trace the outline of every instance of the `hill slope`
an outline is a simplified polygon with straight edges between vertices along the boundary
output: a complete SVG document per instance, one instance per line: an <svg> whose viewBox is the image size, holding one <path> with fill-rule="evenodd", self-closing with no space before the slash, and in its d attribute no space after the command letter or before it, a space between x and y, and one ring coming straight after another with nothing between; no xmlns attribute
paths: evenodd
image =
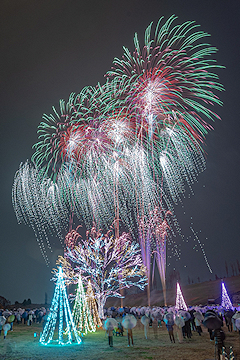
<svg viewBox="0 0 240 360"><path fill-rule="evenodd" d="M189 305L197 305L201 304L204 305L208 303L208 299L218 299L221 295L221 279L218 280L205 282L188 285L181 285L182 292L186 302ZM127 295L124 300L124 306L147 306L147 294L145 289L142 293ZM240 291L240 275L232 277L223 279L227 289L229 296L236 292ZM151 305L162 306L164 304L162 291L158 290L152 290L151 293ZM175 304L176 293L176 289L172 288L167 290L167 304L171 305ZM120 306L120 299L114 298L110 298L107 302L106 306Z"/></svg>

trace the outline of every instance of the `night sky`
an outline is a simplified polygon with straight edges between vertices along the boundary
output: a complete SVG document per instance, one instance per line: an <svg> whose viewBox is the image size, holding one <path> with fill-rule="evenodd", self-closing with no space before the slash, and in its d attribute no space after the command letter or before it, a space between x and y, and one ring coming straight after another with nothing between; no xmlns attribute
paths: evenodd
<svg viewBox="0 0 240 360"><path fill-rule="evenodd" d="M189 243L183 243L180 237L176 239L182 250L182 256L179 262L171 261L171 268L175 267L180 273L182 282L187 283L188 274L195 282L199 276L201 280L215 279L215 273L220 277L225 275L225 260L229 266L239 258L240 250L240 190L240 147L239 91L240 33L240 8L239 1L149 0L56 0L2 0L0 16L0 47L1 53L0 80L0 111L1 181L0 281L0 294L13 302L31 298L32 302L39 303L44 301L45 291L51 301L53 289L53 283L49 281L51 277L51 268L47 268L41 254L32 230L24 225L18 225L12 206L11 195L13 179L20 163L30 159L32 154L32 146L37 140L37 128L43 113L50 114L52 105L58 107L59 98L67 100L70 92L78 92L85 86L104 82L103 76L110 67L114 57L121 57L123 45L133 50L133 36L136 31L141 41L145 30L151 21L155 23L163 15L167 18L173 14L177 14L180 23L189 20L194 20L201 25L201 29L211 34L210 43L220 49L215 56L219 64L226 66L225 70L219 70L220 81L226 89L220 96L224 103L224 107L214 107L222 120L215 122L213 131L206 137L207 170L199 176L198 181L193 187L195 195L183 201L184 207L178 206L176 212L185 237L191 236L190 223L198 233L213 271L211 276L201 253L193 249L195 243L189 238ZM53 255L52 262L60 250L60 246Z"/></svg>

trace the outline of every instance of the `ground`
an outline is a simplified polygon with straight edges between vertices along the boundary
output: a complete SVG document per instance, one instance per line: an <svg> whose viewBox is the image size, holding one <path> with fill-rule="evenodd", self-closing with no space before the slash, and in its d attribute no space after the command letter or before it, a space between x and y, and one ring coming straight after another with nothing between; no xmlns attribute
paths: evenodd
<svg viewBox="0 0 240 360"><path fill-rule="evenodd" d="M114 336L113 343L113 348L108 347L108 341L104 330L100 329L95 333L90 333L83 338L83 342L79 345L63 346L65 347L40 345L38 341L34 339L34 332L40 333L43 327L39 324L29 326L22 324L14 324L14 331L8 333L7 337L4 341L2 333L0 339L0 359L3 360L61 360L65 359L70 360L80 359L87 360L115 360L126 359L139 360L143 359L178 360L199 360L214 359L214 342L209 340L209 334L204 327L202 337L195 332L190 340L186 339L183 343L179 344L176 336L176 344L170 342L165 325L161 328L155 327L156 335L153 328L149 328L148 340L144 338L144 329L139 320L137 326L133 329L134 347L127 347L127 336L125 331L123 337L118 337ZM233 345L235 360L240 359L240 340L238 332L229 333L225 327L226 338L225 345L229 356L229 347Z"/></svg>

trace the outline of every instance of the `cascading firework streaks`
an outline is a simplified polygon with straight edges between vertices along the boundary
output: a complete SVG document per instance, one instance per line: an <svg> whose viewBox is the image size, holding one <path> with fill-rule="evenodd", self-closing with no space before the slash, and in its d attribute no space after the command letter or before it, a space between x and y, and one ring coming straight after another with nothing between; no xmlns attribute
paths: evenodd
<svg viewBox="0 0 240 360"><path fill-rule="evenodd" d="M152 36L152 22L146 30L144 44L141 49L137 34L134 38L134 52L124 48L123 59L114 59L112 68L106 75L106 82L102 85L82 89L79 94L72 93L66 103L61 99L59 112L53 107L53 114L44 115L38 129L39 141L34 145L33 166L28 162L21 165L15 176L13 188L13 203L18 221L26 223L32 227L37 237L43 256L48 264L46 246L51 249L49 234L56 234L62 240L62 230L66 230L70 215L75 215L80 222L90 229L93 223L100 228L107 229L115 219L119 232L119 221L133 235L139 234L140 220L150 215L157 208L164 212L170 210L172 214L172 224L168 223L170 233L175 234L174 226L178 225L174 212L174 205L183 199L186 187L192 192L191 186L206 166L202 145L206 135L212 128L211 122L220 117L213 112L213 105L222 105L215 92L224 90L214 70L221 68L211 56L216 53L217 49L204 41L210 35L198 29L198 25L191 21L175 25L177 17L172 15L165 23L160 19ZM157 246L156 239L152 235L151 242L155 251Z"/></svg>
<svg viewBox="0 0 240 360"><path fill-rule="evenodd" d="M26 162L25 164L20 164L20 169L16 172L13 185L12 198L13 204L18 222L26 224L32 227L37 239L43 257L47 265L49 265L49 263L45 241L49 250L52 251L52 247L48 236L56 233L62 244L64 240L61 230L68 228L68 214L65 203L63 202L59 192L57 184L52 182L50 178L45 178L37 168L30 163Z"/></svg>

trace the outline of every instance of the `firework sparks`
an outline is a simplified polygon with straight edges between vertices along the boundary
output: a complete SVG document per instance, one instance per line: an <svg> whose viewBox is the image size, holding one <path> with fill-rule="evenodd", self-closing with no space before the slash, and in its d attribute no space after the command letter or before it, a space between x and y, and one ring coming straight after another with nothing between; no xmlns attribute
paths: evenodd
<svg viewBox="0 0 240 360"><path fill-rule="evenodd" d="M27 163L21 166L14 179L13 192L13 202L18 221L30 225L36 234L44 259L49 263L46 248L52 251L48 232L57 234L61 241L70 216L74 215L89 228L94 223L99 228L107 229L114 220L119 233L120 222L134 235L138 221L153 213L155 208L171 210L174 214L174 205L180 201L186 190L186 184L192 193L191 185L196 181L198 174L205 169L205 161L202 146L206 135L212 127L211 122L218 117L213 111L212 105L222 105L215 92L224 90L213 70L221 67L209 56L216 53L217 49L204 41L208 34L198 30L198 25L190 21L174 26L177 16L172 16L164 22L161 17L151 38L152 24L146 29L144 46L141 47L136 33L134 40L135 51L124 48L123 59L114 59L112 70L106 73L106 84L83 88L79 94L71 94L67 102L60 100L60 110L53 109L53 114L44 115L38 129L39 141L34 146L35 151L32 158L34 165Z"/></svg>

